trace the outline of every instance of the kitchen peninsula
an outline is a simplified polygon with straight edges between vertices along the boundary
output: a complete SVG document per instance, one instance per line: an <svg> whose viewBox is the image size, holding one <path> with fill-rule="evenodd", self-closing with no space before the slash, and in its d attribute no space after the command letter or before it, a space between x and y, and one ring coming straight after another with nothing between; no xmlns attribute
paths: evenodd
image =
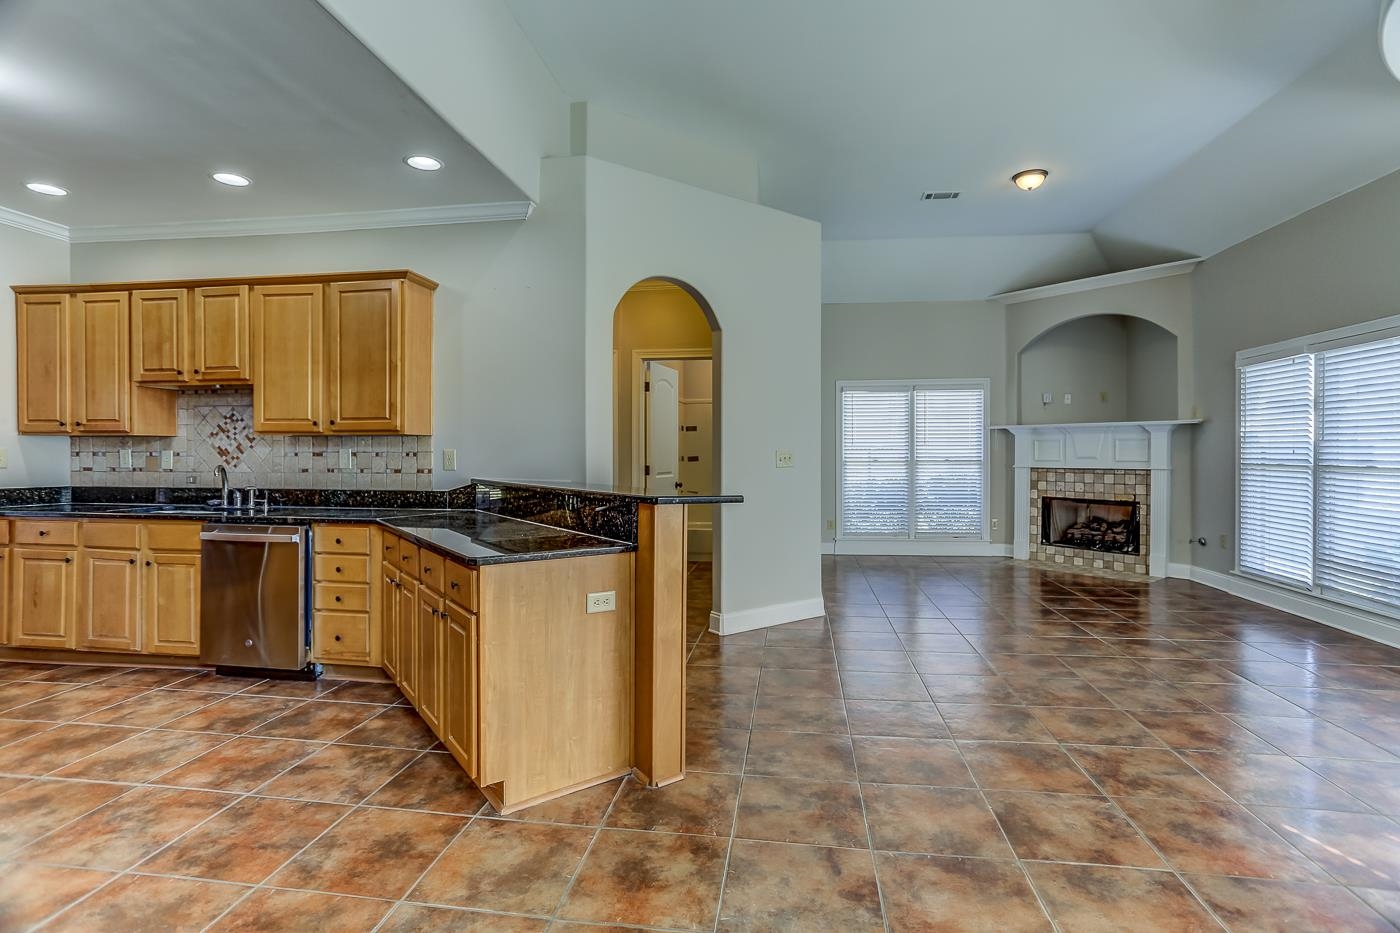
<svg viewBox="0 0 1400 933"><path fill-rule="evenodd" d="M207 505L210 489L56 488L0 490L0 598L2 657L65 662L191 664L198 656L199 531L205 521L311 527L310 657L337 670L382 668L497 808L504 814L630 772L656 786L684 777L685 506L740 501L738 496L652 496L626 489L480 480L451 492L282 491L280 505L261 513L228 513Z"/></svg>

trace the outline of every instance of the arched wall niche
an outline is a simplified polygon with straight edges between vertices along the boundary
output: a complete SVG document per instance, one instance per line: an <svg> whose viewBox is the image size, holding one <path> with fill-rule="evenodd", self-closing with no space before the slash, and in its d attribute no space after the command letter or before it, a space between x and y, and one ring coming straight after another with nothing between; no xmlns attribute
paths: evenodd
<svg viewBox="0 0 1400 933"><path fill-rule="evenodd" d="M1022 346L1017 355L1019 421L1023 424L1168 420L1178 418L1179 393L1178 374L1179 341L1177 335L1149 319L1125 314L1091 314L1070 318L1043 331Z"/></svg>

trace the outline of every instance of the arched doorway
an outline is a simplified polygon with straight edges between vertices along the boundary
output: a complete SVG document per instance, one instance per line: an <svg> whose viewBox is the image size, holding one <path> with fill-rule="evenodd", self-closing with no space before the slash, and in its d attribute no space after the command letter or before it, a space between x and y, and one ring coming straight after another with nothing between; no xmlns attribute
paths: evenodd
<svg viewBox="0 0 1400 933"><path fill-rule="evenodd" d="M695 493L720 492L720 327L707 301L694 288L679 280L653 276L635 284L619 299L613 318L613 470L616 484L662 494L677 489ZM701 504L688 509L687 623L691 640L698 639L708 626L718 574L718 510Z"/></svg>

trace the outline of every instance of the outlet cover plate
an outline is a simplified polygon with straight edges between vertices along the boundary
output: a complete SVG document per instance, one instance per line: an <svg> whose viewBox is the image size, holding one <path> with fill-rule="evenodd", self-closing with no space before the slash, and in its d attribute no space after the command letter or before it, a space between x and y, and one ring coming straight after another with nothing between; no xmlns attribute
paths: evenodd
<svg viewBox="0 0 1400 933"><path fill-rule="evenodd" d="M457 450L452 448L443 449L443 470L451 472L457 470Z"/></svg>
<svg viewBox="0 0 1400 933"><path fill-rule="evenodd" d="M795 460L793 452L789 450L779 450L775 452L775 458L776 468L781 469L793 468Z"/></svg>
<svg viewBox="0 0 1400 933"><path fill-rule="evenodd" d="M616 611L616 595L615 591L588 593L586 604L588 614Z"/></svg>

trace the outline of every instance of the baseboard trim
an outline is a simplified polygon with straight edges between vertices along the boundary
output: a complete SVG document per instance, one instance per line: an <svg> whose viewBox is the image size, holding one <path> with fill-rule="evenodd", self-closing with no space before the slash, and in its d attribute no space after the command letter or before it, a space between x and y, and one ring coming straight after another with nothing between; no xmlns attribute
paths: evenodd
<svg viewBox="0 0 1400 933"><path fill-rule="evenodd" d="M1229 573L1222 573L1191 565L1189 578L1194 581L1268 607L1287 612L1312 621L1394 647L1400 647L1400 623L1364 611L1343 606L1304 594L1294 593L1264 582Z"/></svg>
<svg viewBox="0 0 1400 933"><path fill-rule="evenodd" d="M822 542L822 553L829 554L859 556L935 556L984 557L1011 557L1012 545L991 542L946 540L909 541L841 540L830 542Z"/></svg>
<svg viewBox="0 0 1400 933"><path fill-rule="evenodd" d="M795 621L825 616L824 599L818 598L776 604L745 610L726 612L714 611L710 612L710 631L719 635L731 635Z"/></svg>
<svg viewBox="0 0 1400 933"><path fill-rule="evenodd" d="M1191 579L1191 575L1194 568L1191 564L1171 562L1167 565L1167 578Z"/></svg>

